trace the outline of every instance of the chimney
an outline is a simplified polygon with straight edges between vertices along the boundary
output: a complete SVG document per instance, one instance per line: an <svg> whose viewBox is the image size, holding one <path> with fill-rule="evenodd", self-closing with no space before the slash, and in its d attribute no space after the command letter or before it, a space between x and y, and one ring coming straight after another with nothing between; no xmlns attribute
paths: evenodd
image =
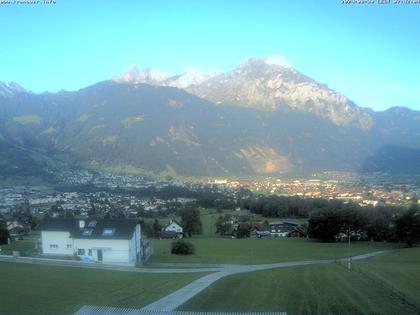
<svg viewBox="0 0 420 315"><path fill-rule="evenodd" d="M79 220L79 229L83 229L85 226L85 220Z"/></svg>

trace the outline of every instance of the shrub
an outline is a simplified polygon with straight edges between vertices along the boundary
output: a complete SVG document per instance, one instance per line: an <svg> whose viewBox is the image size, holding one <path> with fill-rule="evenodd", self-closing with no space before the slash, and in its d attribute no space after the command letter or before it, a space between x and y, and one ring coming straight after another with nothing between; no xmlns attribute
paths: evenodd
<svg viewBox="0 0 420 315"><path fill-rule="evenodd" d="M246 238L250 237L251 231L251 230L249 226L239 226L236 232L236 238Z"/></svg>
<svg viewBox="0 0 420 315"><path fill-rule="evenodd" d="M194 254L195 250L193 244L189 242L181 240L178 240L172 243L171 251L171 254L180 255L189 255Z"/></svg>

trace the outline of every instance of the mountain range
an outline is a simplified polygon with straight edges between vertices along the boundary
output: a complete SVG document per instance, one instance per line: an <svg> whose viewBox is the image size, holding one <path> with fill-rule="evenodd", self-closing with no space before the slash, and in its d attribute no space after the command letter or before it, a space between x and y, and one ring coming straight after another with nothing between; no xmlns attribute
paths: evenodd
<svg viewBox="0 0 420 315"><path fill-rule="evenodd" d="M382 112L360 107L343 95L301 73L277 56L263 59L250 58L231 71L204 73L191 69L179 75L169 75L161 71L149 69L140 70L133 66L121 74L78 91L37 94L27 91L15 83L0 83L0 148L5 148L0 153L3 168L0 174L38 164L31 164L34 154L51 157L68 156L90 167L119 171L152 172L158 174L189 176L238 176L273 175L292 172L349 171L420 172L420 112L401 107L394 107ZM22 165L16 165L16 155L25 161Z"/></svg>

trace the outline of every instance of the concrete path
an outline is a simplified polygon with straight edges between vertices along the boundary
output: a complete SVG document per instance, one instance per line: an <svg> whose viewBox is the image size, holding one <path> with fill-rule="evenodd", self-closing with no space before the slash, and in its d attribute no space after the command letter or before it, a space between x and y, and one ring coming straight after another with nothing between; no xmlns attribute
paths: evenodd
<svg viewBox="0 0 420 315"><path fill-rule="evenodd" d="M310 265L319 264L328 264L337 261L346 261L348 258L343 258L338 260L328 259L330 260L319 260L301 261L254 265L233 265L226 267L221 271L208 275L196 280L184 287L142 308L142 310L146 310L172 311L180 306L221 278L231 275L241 273L272 269ZM352 261L365 259L383 254L384 250L367 254L352 257Z"/></svg>
<svg viewBox="0 0 420 315"><path fill-rule="evenodd" d="M22 257L17 257L5 255L0 255L0 262L22 263L40 265L54 266L67 267L82 268L104 270L108 270L125 272L148 273L200 273L217 272L222 270L222 267L207 267L201 268L197 267L193 268L158 268L136 267L126 265L104 264L71 260L44 258Z"/></svg>

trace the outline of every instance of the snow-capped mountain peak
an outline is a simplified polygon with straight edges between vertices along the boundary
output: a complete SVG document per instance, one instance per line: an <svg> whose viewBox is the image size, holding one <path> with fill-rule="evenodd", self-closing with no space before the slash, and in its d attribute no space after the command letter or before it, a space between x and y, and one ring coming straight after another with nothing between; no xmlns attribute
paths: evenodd
<svg viewBox="0 0 420 315"><path fill-rule="evenodd" d="M141 83L158 83L166 80L169 76L168 74L160 70L155 70L148 68L140 70L134 65L132 65L125 71L121 74L113 77L112 80L118 82Z"/></svg>
<svg viewBox="0 0 420 315"><path fill-rule="evenodd" d="M217 71L209 71L208 73L204 73L194 67L188 67L182 74L169 78L165 83L165 85L170 86L181 88L187 88L191 86L198 85L215 76L221 73Z"/></svg>
<svg viewBox="0 0 420 315"><path fill-rule="evenodd" d="M286 58L280 55L273 55L264 59L264 62L269 65L274 65L284 67L292 67L292 65L288 62Z"/></svg>
<svg viewBox="0 0 420 315"><path fill-rule="evenodd" d="M190 86L200 84L209 79L221 73L222 72L214 70L204 73L194 67L187 67L183 73L171 76L164 72L159 70L155 70L148 68L140 70L135 66L131 66L125 71L119 75L112 77L112 81L138 84L136 83L144 83L161 86L169 86L184 89Z"/></svg>
<svg viewBox="0 0 420 315"><path fill-rule="evenodd" d="M338 125L355 125L363 129L369 129L372 125L372 120L370 116L362 111L343 95L331 89L327 86L319 83L295 69L283 56L275 55L264 58L248 58L232 71L222 72L203 73L193 67L189 67L181 74L169 77L165 72L148 69L140 70L133 66L121 75L114 77L114 81L136 83L144 83L162 86L168 86L183 89L188 92L218 104L226 104L244 106L267 110L276 110L284 108L310 113L326 118Z"/></svg>

